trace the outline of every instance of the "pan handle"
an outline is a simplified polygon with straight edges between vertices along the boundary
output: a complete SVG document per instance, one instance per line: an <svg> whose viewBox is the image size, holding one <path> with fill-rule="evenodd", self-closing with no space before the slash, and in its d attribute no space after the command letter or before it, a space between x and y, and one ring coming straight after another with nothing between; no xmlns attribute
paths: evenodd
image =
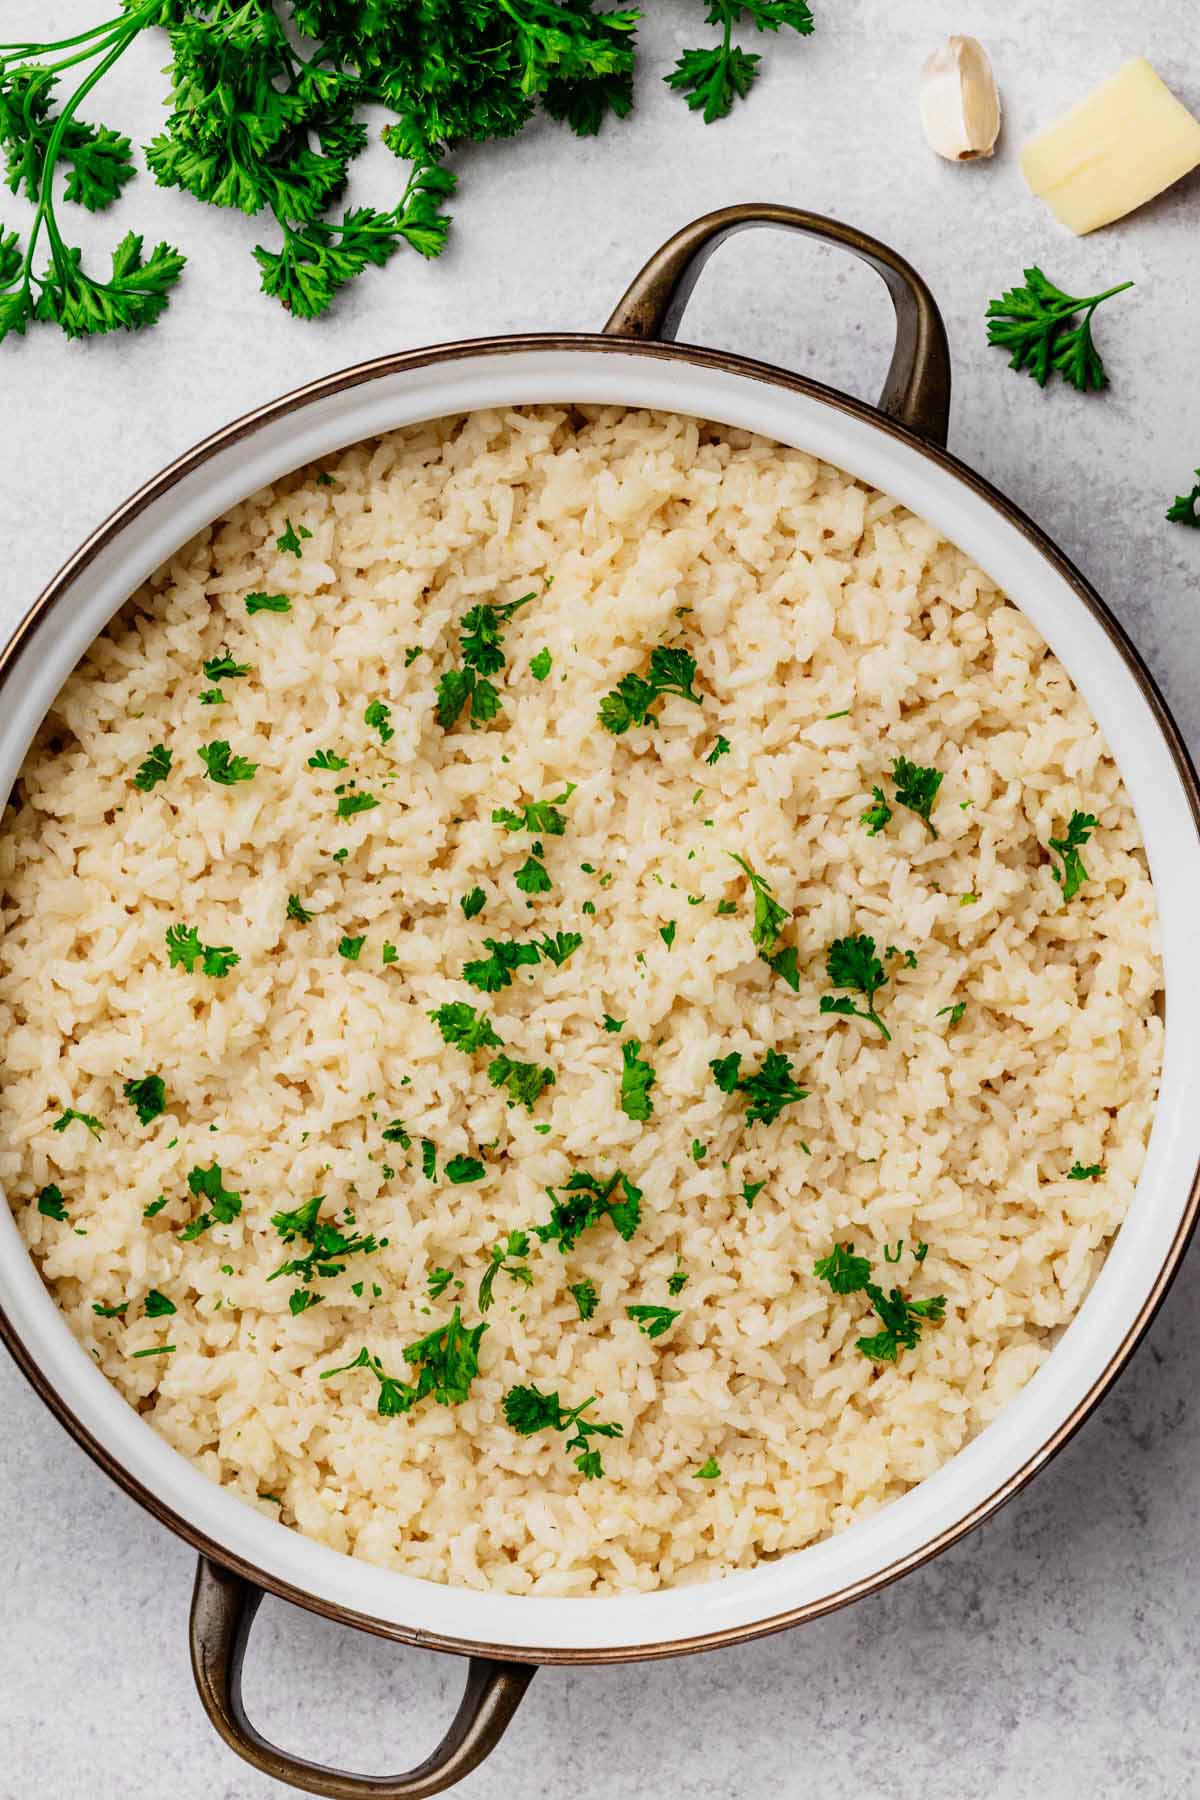
<svg viewBox="0 0 1200 1800"><path fill-rule="evenodd" d="M224 1741L247 1762L283 1784L334 1800L423 1800L456 1784L486 1758L500 1740L536 1670L534 1666L471 1656L463 1698L447 1732L430 1756L406 1774L376 1778L344 1772L293 1756L267 1741L248 1720L241 1695L241 1670L253 1619L263 1595L257 1587L202 1555L199 1560L190 1616L191 1659L196 1686L209 1719Z"/></svg>
<svg viewBox="0 0 1200 1800"><path fill-rule="evenodd" d="M878 272L889 289L896 313L896 346L877 409L925 440L946 446L952 378L945 326L929 288L909 263L885 244L837 220L776 203L749 203L718 209L685 226L657 251L633 280L604 328L608 334L645 340L673 341L701 270L714 250L732 234L758 226L781 226L848 249Z"/></svg>

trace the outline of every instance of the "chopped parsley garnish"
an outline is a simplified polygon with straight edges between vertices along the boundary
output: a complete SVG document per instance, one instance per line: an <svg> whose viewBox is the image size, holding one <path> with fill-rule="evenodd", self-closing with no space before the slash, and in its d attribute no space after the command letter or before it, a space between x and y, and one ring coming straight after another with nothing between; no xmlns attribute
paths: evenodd
<svg viewBox="0 0 1200 1800"><path fill-rule="evenodd" d="M148 1219L154 1217L164 1209L169 1203L169 1196L162 1192L157 1198L143 1209L143 1218Z"/></svg>
<svg viewBox="0 0 1200 1800"><path fill-rule="evenodd" d="M721 1476L721 1470L715 1458L710 1455L703 1465L693 1472L693 1478L703 1480L718 1480Z"/></svg>
<svg viewBox="0 0 1200 1800"><path fill-rule="evenodd" d="M147 1293L144 1300L144 1309L146 1317L158 1317L174 1315L177 1311L175 1303L167 1296L156 1289L150 1289Z"/></svg>
<svg viewBox="0 0 1200 1800"><path fill-rule="evenodd" d="M874 1024L885 1039L890 1041L891 1035L874 1006L874 995L888 980L884 967L875 954L875 940L864 933L834 940L826 953L826 971L829 982L834 988L855 990L867 1000L865 1009L858 1008L849 997L821 996L820 1013L856 1017Z"/></svg>
<svg viewBox="0 0 1200 1800"><path fill-rule="evenodd" d="M190 1221L180 1234L181 1242L193 1241L215 1225L232 1223L242 1212L241 1194L224 1189L222 1166L215 1161L206 1169L194 1165L187 1177L189 1191L194 1197L209 1201L209 1206Z"/></svg>
<svg viewBox="0 0 1200 1800"><path fill-rule="evenodd" d="M924 1324L940 1323L945 1316L945 1296L936 1296L920 1301L911 1301L897 1286L886 1292L870 1279L870 1259L854 1254L851 1244L835 1244L833 1251L813 1266L817 1278L827 1282L836 1294L845 1295L861 1291L865 1293L882 1326L878 1334L857 1338L856 1347L871 1360L880 1363L895 1363L901 1349L914 1349L919 1342Z"/></svg>
<svg viewBox="0 0 1200 1800"><path fill-rule="evenodd" d="M694 690L693 684L697 669L695 659L685 650L660 646L651 651L647 678L631 672L619 681L616 688L603 697L599 710L599 719L604 728L615 735L622 735L635 726L656 724L658 720L652 709L662 696L672 693L697 705L702 705L703 696Z"/></svg>
<svg viewBox="0 0 1200 1800"><path fill-rule="evenodd" d="M792 916L775 898L771 886L746 859L734 853L729 853L750 880L754 896L754 914L751 937L761 959L794 989L798 990L797 952L793 946L776 952L778 937Z"/></svg>
<svg viewBox="0 0 1200 1800"><path fill-rule="evenodd" d="M689 1278L688 1273L679 1267L668 1277L667 1284L668 1292L673 1297L677 1296L682 1290Z"/></svg>
<svg viewBox="0 0 1200 1800"><path fill-rule="evenodd" d="M384 1141L398 1143L405 1150L411 1147L411 1137L401 1120L395 1120L383 1130L382 1135Z"/></svg>
<svg viewBox="0 0 1200 1800"><path fill-rule="evenodd" d="M1102 1177L1106 1172L1105 1166L1099 1163L1088 1165L1082 1165L1077 1159L1068 1172L1068 1179L1078 1181L1090 1180L1094 1181Z"/></svg>
<svg viewBox="0 0 1200 1800"><path fill-rule="evenodd" d="M895 1246L894 1255L892 1252L892 1248L885 1244L883 1252L885 1263L890 1264L894 1264L898 1263L901 1257L903 1249L903 1239L899 1239Z"/></svg>
<svg viewBox="0 0 1200 1800"><path fill-rule="evenodd" d="M731 743L722 735L718 735L713 747L704 760L709 765L713 765L723 756L731 752Z"/></svg>
<svg viewBox="0 0 1200 1800"><path fill-rule="evenodd" d="M881 787L873 786L871 790L873 803L860 814L860 822L867 827L868 835L876 835L884 829L894 815Z"/></svg>
<svg viewBox="0 0 1200 1800"><path fill-rule="evenodd" d="M437 1149L432 1140L423 1137L421 1141L422 1171L426 1179L433 1181L436 1177Z"/></svg>
<svg viewBox="0 0 1200 1800"><path fill-rule="evenodd" d="M530 895L548 892L552 889L553 883L543 863L531 854L522 866L514 873L515 884L520 891Z"/></svg>
<svg viewBox="0 0 1200 1800"><path fill-rule="evenodd" d="M466 919L471 919L481 913L485 906L487 897L484 891L478 886L474 886L468 893L460 897L459 904Z"/></svg>
<svg viewBox="0 0 1200 1800"><path fill-rule="evenodd" d="M573 1462L585 1479L597 1479L604 1473L600 1451L587 1449L587 1439L594 1437L619 1438L624 1435L620 1423L604 1423L586 1420L581 1416L594 1402L596 1396L590 1396L577 1407L568 1409L560 1404L558 1393L544 1394L533 1384L509 1389L504 1396L503 1405L506 1422L519 1435L528 1436L544 1429L568 1433L564 1447L568 1452L579 1451Z"/></svg>
<svg viewBox="0 0 1200 1800"><path fill-rule="evenodd" d="M177 924L166 931L165 939L170 967L181 967L191 975L198 960L203 974L215 979L224 978L240 961L240 956L227 946L212 946L201 943L196 929Z"/></svg>
<svg viewBox="0 0 1200 1800"><path fill-rule="evenodd" d="M1051 866L1052 877L1061 887L1064 901L1070 901L1089 876L1079 854L1080 847L1087 843L1098 822L1094 815L1077 811L1071 814L1065 837L1049 839L1050 852L1057 852L1061 862L1061 869Z"/></svg>
<svg viewBox="0 0 1200 1800"><path fill-rule="evenodd" d="M52 1130L59 1133L65 1132L72 1122L82 1123L93 1137L100 1139L104 1128L98 1118L73 1108L66 1108L52 1126Z"/></svg>
<svg viewBox="0 0 1200 1800"><path fill-rule="evenodd" d="M531 658L529 666L534 679L540 682L545 680L552 667L552 656L548 648L544 647Z"/></svg>
<svg viewBox="0 0 1200 1800"><path fill-rule="evenodd" d="M565 834L566 818L560 809L577 787L576 783L568 783L563 792L553 800L542 800L522 804L516 810L504 807L494 809L491 816L493 823L500 824L506 832L528 831L537 836L561 836Z"/></svg>
<svg viewBox="0 0 1200 1800"><path fill-rule="evenodd" d="M626 1316L638 1325L638 1329L649 1339L656 1339L667 1332L675 1321L681 1314L679 1310L656 1305L636 1304L626 1306Z"/></svg>
<svg viewBox="0 0 1200 1800"><path fill-rule="evenodd" d="M198 754L206 768L207 778L220 785L230 786L251 780L257 771L259 765L241 756L231 755L231 746L227 741L217 740L210 745L199 748Z"/></svg>
<svg viewBox="0 0 1200 1800"><path fill-rule="evenodd" d="M743 1183L741 1192L748 1209L753 1209L754 1202L758 1195L766 1185L766 1179L752 1182L748 1180Z"/></svg>
<svg viewBox="0 0 1200 1800"><path fill-rule="evenodd" d="M423 1399L431 1395L438 1405L460 1404L468 1398L470 1386L479 1371L478 1348L487 1326L482 1323L469 1330L462 1325L460 1309L456 1306L450 1320L403 1350L404 1359L417 1373L415 1384L385 1375L380 1362L365 1346L351 1363L321 1373L322 1381L357 1368L367 1368L380 1383L377 1410L383 1416L404 1415Z"/></svg>
<svg viewBox="0 0 1200 1800"><path fill-rule="evenodd" d="M302 924L311 922L315 915L304 907L297 894L292 893L288 895L286 910L286 918Z"/></svg>
<svg viewBox="0 0 1200 1800"><path fill-rule="evenodd" d="M943 780L943 773L933 768L918 765L901 756L896 756L892 771L896 803L915 813L924 823L931 838L936 839L938 835L930 816L938 791Z"/></svg>
<svg viewBox="0 0 1200 1800"><path fill-rule="evenodd" d="M486 1313L494 1303L494 1285L497 1274L503 1272L528 1288L533 1282L533 1272L523 1259L528 1255L530 1240L526 1231L515 1229L509 1231L507 1238L496 1243L490 1252L488 1266L481 1280L478 1298L478 1307L481 1314Z"/></svg>
<svg viewBox="0 0 1200 1800"><path fill-rule="evenodd" d="M624 1241L631 1239L640 1223L642 1192L620 1169L603 1180L587 1172L576 1171L559 1190L548 1189L552 1204L549 1222L532 1228L542 1243L556 1242L564 1255L574 1247L580 1235L607 1217ZM619 1188L622 1198L614 1198Z"/></svg>
<svg viewBox="0 0 1200 1800"><path fill-rule="evenodd" d="M500 709L499 692L489 678L505 667L506 657L501 649L502 631L518 610L536 597L532 592L515 601L501 605L481 604L470 609L462 621L460 640L463 667L448 669L437 682L435 718L445 731L455 724L466 705L470 703L470 721L473 726L495 719Z"/></svg>
<svg viewBox="0 0 1200 1800"><path fill-rule="evenodd" d="M391 723L391 709L383 702L377 699L370 702L364 712L363 719L367 726L378 731L381 743L385 745L395 736L395 730Z"/></svg>
<svg viewBox="0 0 1200 1800"><path fill-rule="evenodd" d="M175 1352L177 1347L172 1344L158 1346L152 1346L131 1353L132 1359L139 1359L153 1356L170 1354Z"/></svg>
<svg viewBox="0 0 1200 1800"><path fill-rule="evenodd" d="M485 992L497 992L511 985L513 972L518 967L536 965L540 959L540 952L537 944L487 938L483 945L492 953L488 958L469 961L463 967L463 978L471 985Z"/></svg>
<svg viewBox="0 0 1200 1800"><path fill-rule="evenodd" d="M658 928L660 937L669 950L672 946L675 939L677 928L676 922L672 921L667 926Z"/></svg>
<svg viewBox="0 0 1200 1800"><path fill-rule="evenodd" d="M503 1040L496 1032L488 1016L465 1002L451 1002L430 1011L428 1015L437 1025L444 1042L471 1054L483 1048L502 1046Z"/></svg>
<svg viewBox="0 0 1200 1800"><path fill-rule="evenodd" d="M301 540L311 539L313 533L302 524L296 529L288 516L285 532L276 539L276 547L280 552L293 554L298 560L302 555Z"/></svg>
<svg viewBox="0 0 1200 1800"><path fill-rule="evenodd" d="M404 653L404 666L407 670L424 652L424 646L409 646Z"/></svg>
<svg viewBox="0 0 1200 1800"><path fill-rule="evenodd" d="M736 901L726 899L722 899L717 902L716 910L717 916L731 916L736 914L737 910L737 905Z"/></svg>
<svg viewBox="0 0 1200 1800"><path fill-rule="evenodd" d="M292 608L291 600L285 596L277 594L272 595L257 591L247 595L245 601L246 610L249 615L265 612L284 614L290 613Z"/></svg>
<svg viewBox="0 0 1200 1800"><path fill-rule="evenodd" d="M523 1105L530 1113L545 1089L555 1084L555 1073L551 1068L512 1059L505 1052L489 1063L487 1074L492 1086L505 1088L509 1096L509 1103Z"/></svg>
<svg viewBox="0 0 1200 1800"><path fill-rule="evenodd" d="M325 1196L317 1195L293 1211L281 1211L272 1215L272 1223L286 1245L299 1238L309 1245L308 1251L302 1255L284 1260L267 1279L274 1280L283 1275L295 1275L303 1285L290 1296L289 1304L294 1313L319 1302L321 1296L310 1294L297 1305L298 1296L309 1291L316 1277L331 1279L344 1272L347 1258L355 1253L371 1254L386 1245L387 1239L379 1240L372 1234L351 1234L343 1231L331 1221L322 1221L319 1216Z"/></svg>
<svg viewBox="0 0 1200 1800"><path fill-rule="evenodd" d="M165 780L171 771L173 753L160 744L154 746L133 776L133 785L142 792L150 792L157 783Z"/></svg>
<svg viewBox="0 0 1200 1800"><path fill-rule="evenodd" d="M439 1298L454 1279L451 1269L440 1266L430 1271L426 1283L427 1294L431 1300Z"/></svg>
<svg viewBox="0 0 1200 1800"><path fill-rule="evenodd" d="M626 1021L617 1019L606 1013L603 1016L603 1028L606 1033L619 1034L624 1028Z"/></svg>
<svg viewBox="0 0 1200 1800"><path fill-rule="evenodd" d="M620 1084L620 1110L631 1119L642 1122L649 1121L654 1108L649 1093L657 1081L657 1072L649 1063L640 1057L641 1041L631 1037L621 1046L623 1065Z"/></svg>
<svg viewBox="0 0 1200 1800"><path fill-rule="evenodd" d="M203 664L204 675L209 681L226 679L243 678L251 674L251 666L247 664L240 664L227 654L220 657L208 659Z"/></svg>
<svg viewBox="0 0 1200 1800"><path fill-rule="evenodd" d="M130 1303L126 1300L116 1305L106 1306L96 1302L91 1303L93 1312L96 1316L107 1318L123 1318L127 1312Z"/></svg>
<svg viewBox="0 0 1200 1800"><path fill-rule="evenodd" d="M307 766L315 770L342 771L348 767L348 760L324 749L320 749L314 755L307 759Z"/></svg>
<svg viewBox="0 0 1200 1800"><path fill-rule="evenodd" d="M340 940L337 947L337 952L339 956L348 961L358 961L366 941L365 935L355 937L344 935Z"/></svg>
<svg viewBox="0 0 1200 1800"><path fill-rule="evenodd" d="M142 1078L125 1081L123 1088L124 1096L136 1110L139 1122L145 1126L164 1112L166 1103L164 1082L158 1074L149 1074Z"/></svg>
<svg viewBox="0 0 1200 1800"><path fill-rule="evenodd" d="M966 1008L966 1002L960 1001L937 1010L936 1017L948 1016L950 1026L957 1024L964 1015Z"/></svg>
<svg viewBox="0 0 1200 1800"><path fill-rule="evenodd" d="M200 698L201 704L206 705L225 704L225 696L219 688L201 691Z"/></svg>
<svg viewBox="0 0 1200 1800"><path fill-rule="evenodd" d="M707 1145L697 1139L693 1139L691 1147L691 1155L693 1160L698 1163L702 1162L707 1156Z"/></svg>
<svg viewBox="0 0 1200 1800"><path fill-rule="evenodd" d="M768 1050L760 1069L752 1075L740 1075L741 1054L736 1052L710 1061L709 1066L718 1087L724 1093L742 1092L750 1101L745 1118L749 1125L756 1122L773 1123L787 1105L806 1099L809 1092L799 1086L794 1078L789 1057L774 1050Z"/></svg>
<svg viewBox="0 0 1200 1800"><path fill-rule="evenodd" d="M336 816L342 820L370 811L378 807L380 803L374 795L366 792L356 792L342 795L338 800Z"/></svg>
<svg viewBox="0 0 1200 1800"><path fill-rule="evenodd" d="M541 955L557 967L561 967L580 946L583 941L581 934L573 932L560 932L553 936L547 935L538 941L536 947Z"/></svg>
<svg viewBox="0 0 1200 1800"><path fill-rule="evenodd" d="M450 1158L444 1165L444 1175L454 1185L463 1185L481 1180L486 1172L484 1163L477 1158L462 1154L458 1154Z"/></svg>
<svg viewBox="0 0 1200 1800"><path fill-rule="evenodd" d="M66 1222L68 1218L64 1196L56 1184L50 1183L40 1190L37 1201L37 1211L42 1215L60 1222Z"/></svg>
<svg viewBox="0 0 1200 1800"><path fill-rule="evenodd" d="M593 1281L585 1278L577 1283L569 1285L569 1290L576 1302L580 1319L587 1321L594 1316L598 1302L598 1294Z"/></svg>

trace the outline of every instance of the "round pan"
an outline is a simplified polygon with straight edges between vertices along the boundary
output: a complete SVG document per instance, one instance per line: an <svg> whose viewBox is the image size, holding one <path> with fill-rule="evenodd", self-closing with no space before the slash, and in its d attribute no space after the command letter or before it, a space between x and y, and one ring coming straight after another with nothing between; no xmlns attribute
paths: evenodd
<svg viewBox="0 0 1200 1800"><path fill-rule="evenodd" d="M198 445L131 498L77 552L43 592L0 657L0 792L11 787L30 741L67 674L128 595L193 534L260 487L319 456L395 426L483 407L546 403L599 403L671 410L751 430L810 452L889 492L963 548L1032 619L1089 703L1123 774L1145 840L1160 914L1168 1012L1161 1093L1144 1168L1127 1218L1086 1301L1045 1364L1002 1414L941 1470L873 1517L809 1548L699 1586L607 1599L533 1599L456 1589L373 1567L303 1538L213 1485L143 1423L78 1346L28 1257L8 1210L0 1207L0 1335L39 1394L97 1463L142 1505L201 1552L191 1620L193 1666L202 1700L220 1734L246 1760L285 1783L336 1799L414 1800L453 1785L497 1743L538 1663L632 1661L730 1644L805 1621L879 1588L946 1548L1009 1500L1068 1440L1125 1365L1177 1272L1200 1206L1200 940L1200 786L1164 701L1123 630L1085 579L1023 513L945 450L951 378L945 332L933 298L916 272L889 248L837 222L773 203L725 208L686 226L640 272L602 333L491 338L379 358L316 382L242 418ZM377 1781L308 1764L266 1742L245 1716L239 1673L253 1614L264 1590L377 1635L470 1657L464 1700L444 1739L419 1769ZM732 231L775 224L846 247L878 270L894 300L898 338L884 391L876 408L769 365L672 341L703 261Z"/></svg>

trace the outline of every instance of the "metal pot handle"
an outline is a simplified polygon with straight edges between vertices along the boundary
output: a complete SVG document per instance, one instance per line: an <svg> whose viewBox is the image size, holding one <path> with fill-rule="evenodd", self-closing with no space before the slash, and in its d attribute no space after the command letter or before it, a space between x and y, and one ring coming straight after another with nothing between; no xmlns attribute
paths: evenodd
<svg viewBox="0 0 1200 1800"><path fill-rule="evenodd" d="M457 1784L497 1746L537 1667L471 1656L463 1699L447 1732L430 1756L406 1774L375 1778L344 1772L291 1755L266 1740L248 1720L241 1695L241 1669L253 1619L263 1595L257 1587L202 1555L199 1560L190 1616L190 1650L195 1683L209 1719L224 1741L247 1762L280 1782L335 1800L421 1800Z"/></svg>
<svg viewBox="0 0 1200 1800"><path fill-rule="evenodd" d="M776 225L845 247L876 270L887 284L895 308L897 327L895 349L877 409L914 433L942 447L947 443L951 374L948 344L942 317L929 288L909 263L885 244L834 219L774 203L748 203L715 210L684 227L656 252L634 279L604 328L606 333L645 340L673 341L701 270L714 250L732 234L757 226Z"/></svg>

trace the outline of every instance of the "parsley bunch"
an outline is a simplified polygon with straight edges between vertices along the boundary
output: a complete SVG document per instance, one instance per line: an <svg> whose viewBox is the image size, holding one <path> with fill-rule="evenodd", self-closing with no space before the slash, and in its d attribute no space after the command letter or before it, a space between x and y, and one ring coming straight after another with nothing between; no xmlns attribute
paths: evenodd
<svg viewBox="0 0 1200 1800"><path fill-rule="evenodd" d="M1107 376L1091 335L1092 316L1100 304L1134 285L1127 281L1094 296L1083 298L1068 296L1036 266L1024 270L1026 285L1006 291L999 300L990 300L987 311L989 344L1011 350L1010 368L1027 371L1043 389L1054 370L1081 392L1097 391L1107 386Z"/></svg>
<svg viewBox="0 0 1200 1800"><path fill-rule="evenodd" d="M9 187L25 192L37 207L24 245L0 226L0 338L37 320L57 323L72 336L151 324L161 313L186 259L165 242L144 258L141 238L131 231L113 253L110 277L91 274L64 237L57 202L98 211L115 200L135 173L131 141L116 130L78 117L85 99L143 32L161 27L169 41L170 107L163 129L145 149L146 162L159 184L265 221L267 240L254 248L262 289L300 318L325 313L340 290L405 247L432 259L446 244L456 178L445 162L458 146L512 137L541 109L585 137L632 110L638 8L599 9L593 0L240 0L124 0L118 14L68 39L0 44L0 145L6 153ZM812 17L803 0L709 0L705 16L723 31L717 46L686 52L666 81L709 121L723 116L757 77L759 58L733 42L733 29L744 17L759 31L810 33ZM384 206L344 204L351 167L369 139L360 111L369 104L388 110L382 143L407 168ZM83 74L57 110L55 84L72 69ZM34 270L43 239L50 262Z"/></svg>

